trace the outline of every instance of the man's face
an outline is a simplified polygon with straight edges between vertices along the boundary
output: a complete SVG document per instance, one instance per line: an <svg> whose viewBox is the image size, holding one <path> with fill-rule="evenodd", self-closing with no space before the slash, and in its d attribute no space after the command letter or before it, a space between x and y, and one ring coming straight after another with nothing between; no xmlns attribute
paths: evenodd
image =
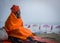
<svg viewBox="0 0 60 43"><path fill-rule="evenodd" d="M18 12L15 12L16 17L19 18L20 18L20 10L16 11Z"/></svg>

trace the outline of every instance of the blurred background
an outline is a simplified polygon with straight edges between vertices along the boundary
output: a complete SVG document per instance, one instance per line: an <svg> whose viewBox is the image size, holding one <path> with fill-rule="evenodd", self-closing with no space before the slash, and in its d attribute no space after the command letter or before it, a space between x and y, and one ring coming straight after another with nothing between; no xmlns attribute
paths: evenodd
<svg viewBox="0 0 60 43"><path fill-rule="evenodd" d="M60 0L6 0L8 1L4 0L0 0L0 28L3 27L5 22L9 15L11 11L11 9L10 11L11 6L15 4L15 5L19 5L21 10L21 16L24 23L24 25L27 29L30 24L29 30L30 28L32 32L46 33L53 33L51 32L59 34L60 32ZM56 26L59 26L57 30ZM34 25L35 25L35 26L34 27ZM44 26L45 25L47 26Z"/></svg>

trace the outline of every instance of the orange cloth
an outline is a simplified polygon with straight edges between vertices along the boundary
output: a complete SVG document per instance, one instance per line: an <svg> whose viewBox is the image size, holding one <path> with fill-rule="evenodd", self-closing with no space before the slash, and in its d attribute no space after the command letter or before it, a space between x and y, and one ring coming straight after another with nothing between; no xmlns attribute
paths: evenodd
<svg viewBox="0 0 60 43"><path fill-rule="evenodd" d="M2 43L13 43L9 40L3 40Z"/></svg>
<svg viewBox="0 0 60 43"><path fill-rule="evenodd" d="M24 28L23 23L21 18L17 18L14 13L11 13L7 20L5 24L5 28L9 36L10 36L22 39L22 40L26 40L27 37L32 36L33 36L32 32L28 29Z"/></svg>

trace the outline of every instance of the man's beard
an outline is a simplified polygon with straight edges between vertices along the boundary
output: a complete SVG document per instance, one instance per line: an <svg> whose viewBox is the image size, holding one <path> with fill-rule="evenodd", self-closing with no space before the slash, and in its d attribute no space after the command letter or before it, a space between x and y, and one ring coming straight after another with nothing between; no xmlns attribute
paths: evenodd
<svg viewBox="0 0 60 43"><path fill-rule="evenodd" d="M20 13L16 12L13 13L15 14L17 18L20 18Z"/></svg>
<svg viewBox="0 0 60 43"><path fill-rule="evenodd" d="M16 13L18 14L15 14L17 18L20 18L20 14Z"/></svg>

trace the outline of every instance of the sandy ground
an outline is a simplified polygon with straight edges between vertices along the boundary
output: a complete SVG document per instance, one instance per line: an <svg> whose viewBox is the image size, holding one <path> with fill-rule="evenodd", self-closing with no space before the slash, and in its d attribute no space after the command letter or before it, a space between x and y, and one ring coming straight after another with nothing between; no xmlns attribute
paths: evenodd
<svg viewBox="0 0 60 43"><path fill-rule="evenodd" d="M57 41L59 43L60 43L60 34L37 34L38 36L43 38L46 39Z"/></svg>

